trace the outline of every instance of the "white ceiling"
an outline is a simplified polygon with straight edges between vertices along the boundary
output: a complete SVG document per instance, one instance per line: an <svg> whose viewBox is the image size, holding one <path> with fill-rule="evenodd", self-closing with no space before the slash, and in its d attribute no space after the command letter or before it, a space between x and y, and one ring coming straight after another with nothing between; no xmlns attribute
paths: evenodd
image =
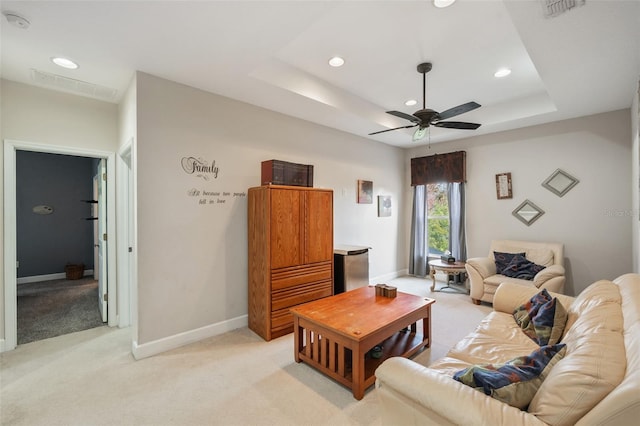
<svg viewBox="0 0 640 426"><path fill-rule="evenodd" d="M343 1L83 1L2 1L2 12L16 12L31 22L28 29L16 28L1 17L2 78L42 86L42 80L32 80L32 69L118 90L112 102L118 102L137 70L395 146L412 147L412 128L367 137L368 133L411 123L385 113L388 109L412 113L421 108L422 78L415 68L420 62L433 62L433 70L427 74L427 107L440 111L474 100L483 107L453 119L483 124L475 131L431 128L432 143L631 107L640 72L640 0L590 0L555 18L544 17L542 0L460 0L448 9L435 9L431 0ZM51 56L65 56L81 64L78 70L65 70L51 63ZM342 68L328 67L327 60L336 54L346 58ZM505 65L514 71L508 78L496 79L492 73ZM413 98L420 104L406 108L404 101Z"/></svg>

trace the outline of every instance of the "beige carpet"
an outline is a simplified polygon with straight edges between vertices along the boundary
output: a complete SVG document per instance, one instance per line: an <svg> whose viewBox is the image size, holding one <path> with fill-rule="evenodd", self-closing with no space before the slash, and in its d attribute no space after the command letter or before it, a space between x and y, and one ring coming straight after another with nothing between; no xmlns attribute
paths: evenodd
<svg viewBox="0 0 640 426"><path fill-rule="evenodd" d="M324 425L380 425L375 388L370 388L361 401L355 400L349 390L305 365L294 363L292 334L266 343L246 328L240 329L140 361L135 361L130 353L131 343L130 330L101 327L18 346L16 350L1 355L0 372L0 425ZM467 295L448 293L429 293L430 280L408 277L387 282L402 291L435 298L438 302L432 307L434 342L431 347L413 358L424 365L444 355L448 348L473 329L492 308L473 305Z"/></svg>

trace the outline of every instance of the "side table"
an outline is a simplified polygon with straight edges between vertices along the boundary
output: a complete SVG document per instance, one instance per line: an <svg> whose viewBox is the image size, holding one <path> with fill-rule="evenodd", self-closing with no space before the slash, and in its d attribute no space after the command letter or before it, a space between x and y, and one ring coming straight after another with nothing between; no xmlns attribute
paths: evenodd
<svg viewBox="0 0 640 426"><path fill-rule="evenodd" d="M429 274L432 280L431 291L435 291L435 273L439 271L448 275L452 275L456 276L466 272L464 261L457 261L452 263L444 262L438 259L427 262L430 268ZM447 284L437 291L448 289L461 293L469 294L467 290L463 290L459 288L451 286L449 281L447 279ZM465 283L466 285L466 278Z"/></svg>

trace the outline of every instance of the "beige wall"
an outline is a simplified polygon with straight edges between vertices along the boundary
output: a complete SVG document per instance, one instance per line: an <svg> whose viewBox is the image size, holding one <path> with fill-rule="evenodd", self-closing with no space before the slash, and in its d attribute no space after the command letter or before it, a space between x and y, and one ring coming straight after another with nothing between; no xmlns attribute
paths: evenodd
<svg viewBox="0 0 640 426"><path fill-rule="evenodd" d="M5 140L13 140L46 145L79 148L115 152L117 145L117 105L39 88L1 79L0 116L0 139ZM4 290L0 299L0 336L4 337ZM3 207L0 216L0 221L4 222L4 177L0 174L0 203ZM4 252L0 256L0 276L4 276ZM0 154L0 163L4 164L4 150ZM4 242L4 235L1 227L0 233Z"/></svg>
<svg viewBox="0 0 640 426"><path fill-rule="evenodd" d="M314 186L334 189L334 242L371 246L371 277L394 276L405 266L407 240L398 207L404 203L404 151L341 132L148 75L139 72L137 79L138 299L138 344L142 345L185 332L247 315L247 198L233 194L245 194L249 187L260 185L260 167L263 160L276 159L314 165ZM394 204L392 217L378 218L376 204L357 204L354 199L357 179L373 180L374 195L391 195ZM219 170L217 178L208 172L204 174L208 180L183 171L181 161L187 157L199 158L211 165L214 161ZM204 193L229 192L230 196L212 196Z"/></svg>
<svg viewBox="0 0 640 426"><path fill-rule="evenodd" d="M536 241L555 241L564 243L568 280L565 291L569 294L576 294L597 279L611 279L633 270L632 248L631 142L629 110L613 112L461 140L455 142L432 145L432 149L418 148L408 151L405 164L408 168L411 157L461 150L467 151L467 223L468 257L487 256L490 239L518 239ZM579 184L561 198L540 185L558 167L580 180ZM529 199L545 211L544 215L529 227L512 216L512 212L524 199ZM513 182L513 199L498 200L496 196L495 174L511 171Z"/></svg>

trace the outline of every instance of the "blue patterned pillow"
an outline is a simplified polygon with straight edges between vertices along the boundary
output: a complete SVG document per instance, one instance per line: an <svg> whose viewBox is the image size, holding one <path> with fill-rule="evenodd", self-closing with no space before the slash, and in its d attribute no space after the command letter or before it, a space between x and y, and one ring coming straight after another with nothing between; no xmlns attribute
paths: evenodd
<svg viewBox="0 0 640 426"><path fill-rule="evenodd" d="M453 378L458 381L507 404L525 410L553 366L564 357L566 350L566 344L558 344L551 346L544 346L536 350L529 355L515 358L503 364L495 364L475 365L455 373Z"/></svg>
<svg viewBox="0 0 640 426"><path fill-rule="evenodd" d="M555 344L559 342L562 336L567 321L568 315L561 303L556 298L552 298L545 288L543 290L532 297L529 301L515 309L513 313L513 317L524 333L541 346Z"/></svg>
<svg viewBox="0 0 640 426"><path fill-rule="evenodd" d="M498 252L494 251L494 257L496 268L496 274L502 274L503 269L510 263L514 256L520 255L524 257L526 253L508 253Z"/></svg>
<svg viewBox="0 0 640 426"><path fill-rule="evenodd" d="M506 265L502 271L502 274L509 277L529 280L533 280L536 274L545 268L545 266L538 265L528 260L523 256L516 254L511 260L508 265Z"/></svg>

